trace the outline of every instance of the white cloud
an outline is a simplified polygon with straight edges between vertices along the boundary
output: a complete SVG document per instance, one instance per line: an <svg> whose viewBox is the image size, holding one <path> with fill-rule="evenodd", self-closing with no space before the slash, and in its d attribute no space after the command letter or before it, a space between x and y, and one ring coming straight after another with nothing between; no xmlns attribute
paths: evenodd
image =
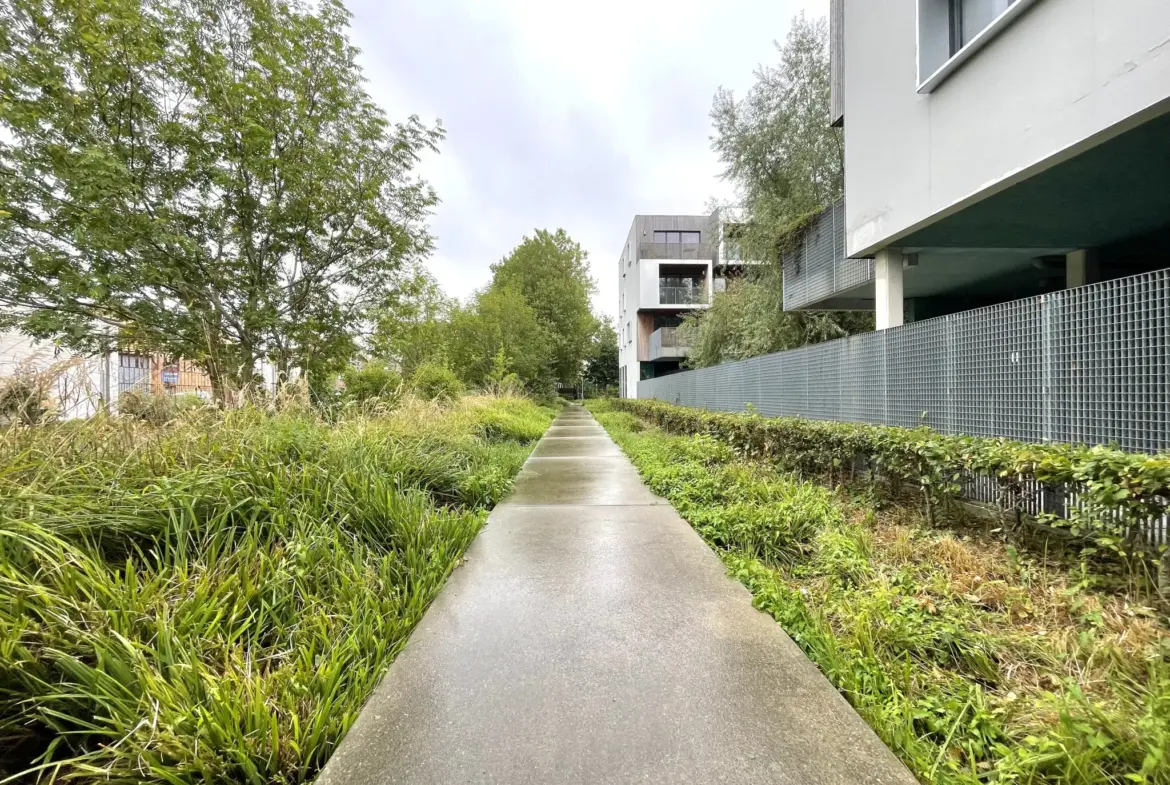
<svg viewBox="0 0 1170 785"><path fill-rule="evenodd" d="M352 37L361 50L370 91L394 119L410 114L442 119L449 133L440 155L427 158L422 169L443 200L432 223L439 249L429 265L446 291L463 298L490 280L490 267L536 228L563 228L588 251L598 288L594 308L611 315L616 309L615 265L634 213L702 212L712 197L729 198L729 187L718 180L719 164L710 149L708 109L717 86L746 89L756 65L776 59L772 41L783 39L796 13L826 14L828 0L708 1L595 0L587 5L542 0L348 0L354 15Z"/></svg>

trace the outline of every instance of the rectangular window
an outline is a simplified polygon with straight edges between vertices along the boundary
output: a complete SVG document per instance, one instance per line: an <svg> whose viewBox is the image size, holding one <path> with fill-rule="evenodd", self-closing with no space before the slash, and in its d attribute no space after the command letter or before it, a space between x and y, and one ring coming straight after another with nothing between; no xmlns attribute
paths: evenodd
<svg viewBox="0 0 1170 785"><path fill-rule="evenodd" d="M1007 11L1013 0L951 0L951 56L955 54L998 18L1002 14Z"/></svg>
<svg viewBox="0 0 1170 785"><path fill-rule="evenodd" d="M1004 29L1029 6L1037 0L918 0L918 76L920 93L929 93L977 50Z"/></svg>
<svg viewBox="0 0 1170 785"><path fill-rule="evenodd" d="M659 243L680 244L678 243L697 244L701 242L701 233L696 231L654 231L654 242Z"/></svg>

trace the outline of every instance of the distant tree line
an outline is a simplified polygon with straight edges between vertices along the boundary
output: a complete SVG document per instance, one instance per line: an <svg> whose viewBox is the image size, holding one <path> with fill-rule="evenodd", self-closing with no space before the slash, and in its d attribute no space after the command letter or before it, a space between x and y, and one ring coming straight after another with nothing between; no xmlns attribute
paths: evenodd
<svg viewBox="0 0 1170 785"><path fill-rule="evenodd" d="M467 386L480 387L509 384L547 395L558 385L576 385L586 377L604 386L610 374L616 379L616 335L611 326L592 315L589 299L596 287L589 275L585 252L561 228L554 232L539 230L527 237L505 258L492 266L492 281L463 304L446 296L430 274L418 268L377 312L370 346L371 360L387 364L409 378L423 364L440 364L450 368ZM613 357L604 356L612 335Z"/></svg>

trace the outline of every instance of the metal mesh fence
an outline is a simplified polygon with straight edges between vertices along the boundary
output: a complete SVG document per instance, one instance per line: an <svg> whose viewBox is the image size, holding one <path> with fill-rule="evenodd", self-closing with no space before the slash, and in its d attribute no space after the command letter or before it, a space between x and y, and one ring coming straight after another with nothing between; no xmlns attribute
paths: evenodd
<svg viewBox="0 0 1170 785"><path fill-rule="evenodd" d="M845 254L845 205L842 201L827 209L814 219L806 229L798 248L783 256L784 284L783 298L785 311L805 307L827 299L838 293L874 280L874 260L847 258Z"/></svg>
<svg viewBox="0 0 1170 785"><path fill-rule="evenodd" d="M118 377L117 384L118 394L135 393L142 395L174 395L191 394L210 399L213 393L211 381L205 372L193 363L185 360L168 361L158 355L135 354L123 352L118 355Z"/></svg>
<svg viewBox="0 0 1170 785"><path fill-rule="evenodd" d="M1035 442L1107 443L1131 451L1156 452L1170 449L1170 270L1163 270L947 316L789 351L638 382L638 397L660 399L711 410L740 411L749 402L766 416L790 416L908 426L925 424L942 432L1004 437Z"/></svg>

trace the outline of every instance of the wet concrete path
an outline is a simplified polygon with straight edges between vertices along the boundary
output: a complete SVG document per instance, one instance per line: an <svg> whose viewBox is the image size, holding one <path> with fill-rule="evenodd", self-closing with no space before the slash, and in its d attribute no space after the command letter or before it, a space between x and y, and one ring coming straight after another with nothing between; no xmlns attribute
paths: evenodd
<svg viewBox="0 0 1170 785"><path fill-rule="evenodd" d="M913 785L914 779L771 618L753 609L747 591L727 576L720 560L666 502L648 491L627 459L585 409L567 407L538 444L508 499L492 512L489 522L417 629L320 778L321 785L497 783L545 785L609 783L895 783Z"/></svg>

